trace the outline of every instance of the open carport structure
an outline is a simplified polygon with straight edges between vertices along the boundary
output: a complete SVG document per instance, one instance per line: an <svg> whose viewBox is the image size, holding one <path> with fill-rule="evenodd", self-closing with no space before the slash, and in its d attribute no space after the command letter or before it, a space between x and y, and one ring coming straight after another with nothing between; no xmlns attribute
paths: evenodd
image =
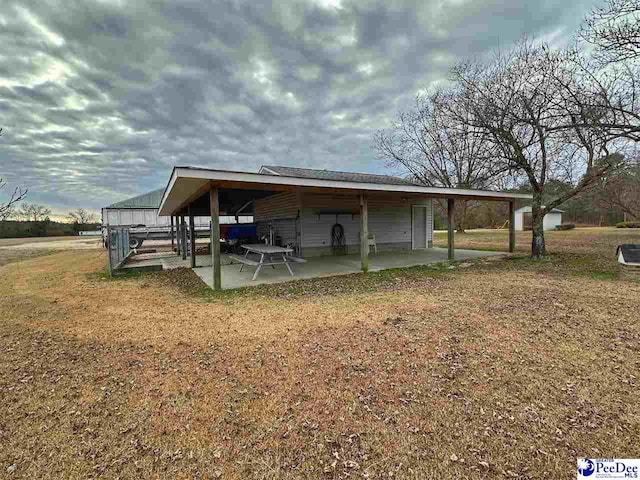
<svg viewBox="0 0 640 480"><path fill-rule="evenodd" d="M510 208L509 252L515 249L515 233L513 228L514 202L519 199L530 199L531 195L494 191L425 187L397 177L285 167L268 166L255 173L187 167L174 167L160 204L159 215L176 217L183 251L195 252L195 247L184 248L188 240L185 218L189 219L189 229L193 230L193 217L209 215L211 219L211 255L206 267L209 273L197 272L215 290L251 284L252 272L246 271L246 281L235 265L221 265L219 217L223 215L253 214L258 234L290 249L296 258L310 260L297 266L298 277L302 278L422 264L449 259L483 255L455 250L453 212L456 200L483 200L507 202ZM433 199L446 199L448 209L448 248L445 255L433 247ZM266 275L265 281L281 281L287 279L286 274L275 268ZM190 266L199 270L196 255L192 253ZM354 257L358 259L358 270L354 269ZM370 255L370 248L375 248L376 254Z"/></svg>

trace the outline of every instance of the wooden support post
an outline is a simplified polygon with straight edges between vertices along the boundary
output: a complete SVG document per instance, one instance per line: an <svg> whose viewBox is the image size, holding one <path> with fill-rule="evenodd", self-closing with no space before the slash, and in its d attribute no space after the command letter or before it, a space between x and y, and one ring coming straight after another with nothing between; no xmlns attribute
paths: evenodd
<svg viewBox="0 0 640 480"><path fill-rule="evenodd" d="M509 201L509 252L512 253L515 251L515 240L516 242L515 233L515 207L513 199L512 201Z"/></svg>
<svg viewBox="0 0 640 480"><path fill-rule="evenodd" d="M170 230L171 248L172 252L173 252L175 248L174 235L174 218L172 215L170 218Z"/></svg>
<svg viewBox="0 0 640 480"><path fill-rule="evenodd" d="M196 268L196 242L195 233L194 216L189 205L188 209L189 223L189 228L191 240L190 244L191 248L191 268Z"/></svg>
<svg viewBox="0 0 640 480"><path fill-rule="evenodd" d="M212 185L209 193L210 205L211 227L211 233L210 237L213 275L213 290L221 290L221 272L220 249L220 235L219 212L219 206L218 189Z"/></svg>
<svg viewBox="0 0 640 480"><path fill-rule="evenodd" d="M182 252L182 260L186 260L187 251L188 247L187 240L187 232L185 219L184 215L181 215L181 230Z"/></svg>
<svg viewBox="0 0 640 480"><path fill-rule="evenodd" d="M362 193L360 196L360 242L361 264L361 268L363 272L367 272L369 267L368 256L369 251L368 240L368 201L366 193Z"/></svg>
<svg viewBox="0 0 640 480"><path fill-rule="evenodd" d="M453 198L449 198L447 203L448 227L448 258L451 262L455 259L454 248L455 223L454 218L454 209L455 203Z"/></svg>

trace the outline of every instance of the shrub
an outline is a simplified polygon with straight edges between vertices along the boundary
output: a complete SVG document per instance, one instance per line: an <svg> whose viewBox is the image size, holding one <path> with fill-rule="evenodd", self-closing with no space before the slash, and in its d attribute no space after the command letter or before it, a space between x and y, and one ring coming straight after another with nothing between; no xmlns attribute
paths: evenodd
<svg viewBox="0 0 640 480"><path fill-rule="evenodd" d="M618 228L640 228L640 221L628 221L624 222L621 222L616 224L617 229Z"/></svg>
<svg viewBox="0 0 640 480"><path fill-rule="evenodd" d="M560 224L562 225L557 225L555 228L555 230L568 230L575 229L577 225L573 224Z"/></svg>

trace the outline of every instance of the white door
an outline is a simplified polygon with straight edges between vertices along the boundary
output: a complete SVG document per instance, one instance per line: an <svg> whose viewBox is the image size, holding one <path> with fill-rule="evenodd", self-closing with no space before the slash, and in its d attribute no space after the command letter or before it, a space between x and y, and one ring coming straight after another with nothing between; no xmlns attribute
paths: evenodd
<svg viewBox="0 0 640 480"><path fill-rule="evenodd" d="M412 206L412 249L423 249L428 247L427 242L428 238L427 233L427 206Z"/></svg>

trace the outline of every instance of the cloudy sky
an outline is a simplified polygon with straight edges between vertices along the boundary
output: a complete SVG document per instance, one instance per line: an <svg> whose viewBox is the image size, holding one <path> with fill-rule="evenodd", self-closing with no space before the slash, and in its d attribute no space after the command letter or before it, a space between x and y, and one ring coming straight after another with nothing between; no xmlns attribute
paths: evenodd
<svg viewBox="0 0 640 480"><path fill-rule="evenodd" d="M448 69L458 60L507 47L523 35L558 42L567 42L595 1L587 0L271 0L172 0L168 1L120 0L39 0L18 2L4 1L0 13L0 96L0 176L13 185L29 187L29 201L47 204L60 214L80 206L93 209L165 185L173 165L193 165L254 172L263 163L370 172L384 172L384 164L372 149L372 133L388 124L401 109L406 109L418 91L446 78Z"/></svg>

